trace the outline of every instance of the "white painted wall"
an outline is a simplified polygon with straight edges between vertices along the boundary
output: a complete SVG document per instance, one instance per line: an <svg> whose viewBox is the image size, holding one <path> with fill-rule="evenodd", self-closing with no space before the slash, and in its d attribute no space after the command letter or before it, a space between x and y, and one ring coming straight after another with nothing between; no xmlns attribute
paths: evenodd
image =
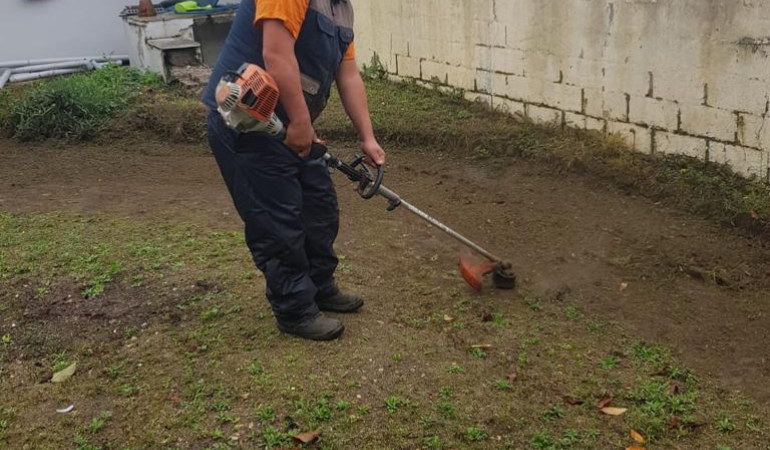
<svg viewBox="0 0 770 450"><path fill-rule="evenodd" d="M138 4L138 0L0 0L0 61L54 57L87 56L105 53L127 54L128 45L121 19L118 15L126 4ZM221 3L237 3L237 0L221 1Z"/></svg>
<svg viewBox="0 0 770 450"><path fill-rule="evenodd" d="M564 125L618 133L640 152L685 154L730 165L739 173L770 181L770 0L355 0L358 61L366 63L376 52L392 76L465 89L467 97L537 120L558 122Z"/></svg>

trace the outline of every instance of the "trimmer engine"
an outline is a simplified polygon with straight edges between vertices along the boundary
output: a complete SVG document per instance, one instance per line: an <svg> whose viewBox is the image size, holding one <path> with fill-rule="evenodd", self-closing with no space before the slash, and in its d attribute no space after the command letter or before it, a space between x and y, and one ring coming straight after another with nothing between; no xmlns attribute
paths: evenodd
<svg viewBox="0 0 770 450"><path fill-rule="evenodd" d="M218 110L229 127L242 132L258 132L267 134L274 137L280 137L284 132L284 127L281 121L274 112L279 100L279 92L277 84L269 73L257 65L245 63L235 72L230 72L219 81L216 91L216 99Z"/></svg>

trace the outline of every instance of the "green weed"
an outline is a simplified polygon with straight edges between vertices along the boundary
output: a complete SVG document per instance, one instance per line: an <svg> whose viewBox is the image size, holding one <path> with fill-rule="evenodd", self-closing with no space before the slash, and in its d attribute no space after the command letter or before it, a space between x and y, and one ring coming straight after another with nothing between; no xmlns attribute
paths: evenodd
<svg viewBox="0 0 770 450"><path fill-rule="evenodd" d="M102 430L105 426L107 422L112 416L112 412L108 411L104 411L97 417L92 419L88 427L91 434L95 434Z"/></svg>
<svg viewBox="0 0 770 450"><path fill-rule="evenodd" d="M385 405L388 413L392 415L396 413L401 406L404 406L408 403L403 399L397 396L389 396L385 401Z"/></svg>
<svg viewBox="0 0 770 450"><path fill-rule="evenodd" d="M479 428L475 427L467 427L464 433L464 439L469 442L478 442L487 439L488 435L485 431Z"/></svg>

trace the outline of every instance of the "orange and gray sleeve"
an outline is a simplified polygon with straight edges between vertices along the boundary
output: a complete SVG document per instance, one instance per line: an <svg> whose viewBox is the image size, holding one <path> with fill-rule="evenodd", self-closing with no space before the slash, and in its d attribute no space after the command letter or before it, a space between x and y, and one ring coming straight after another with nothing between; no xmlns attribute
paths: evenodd
<svg viewBox="0 0 770 450"><path fill-rule="evenodd" d="M296 39L298 37L308 9L310 0L254 0L256 7L256 16L254 20L255 25L260 26L261 21L273 19L282 21L284 25L294 37Z"/></svg>
<svg viewBox="0 0 770 450"><path fill-rule="evenodd" d="M355 42L351 42L343 58L343 59L347 60L351 59L355 59L356 55L355 48Z"/></svg>

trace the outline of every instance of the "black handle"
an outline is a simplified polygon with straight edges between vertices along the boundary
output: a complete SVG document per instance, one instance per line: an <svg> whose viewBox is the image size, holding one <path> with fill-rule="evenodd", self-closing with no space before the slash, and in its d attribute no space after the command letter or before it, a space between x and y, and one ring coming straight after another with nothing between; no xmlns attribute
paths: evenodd
<svg viewBox="0 0 770 450"><path fill-rule="evenodd" d="M373 172L368 166L363 165L364 157L362 156L357 156L350 165L350 166L355 169L360 166L362 167L357 170L361 175L357 192L363 199L368 200L377 195L382 184L384 176L384 170L382 166L375 167Z"/></svg>

